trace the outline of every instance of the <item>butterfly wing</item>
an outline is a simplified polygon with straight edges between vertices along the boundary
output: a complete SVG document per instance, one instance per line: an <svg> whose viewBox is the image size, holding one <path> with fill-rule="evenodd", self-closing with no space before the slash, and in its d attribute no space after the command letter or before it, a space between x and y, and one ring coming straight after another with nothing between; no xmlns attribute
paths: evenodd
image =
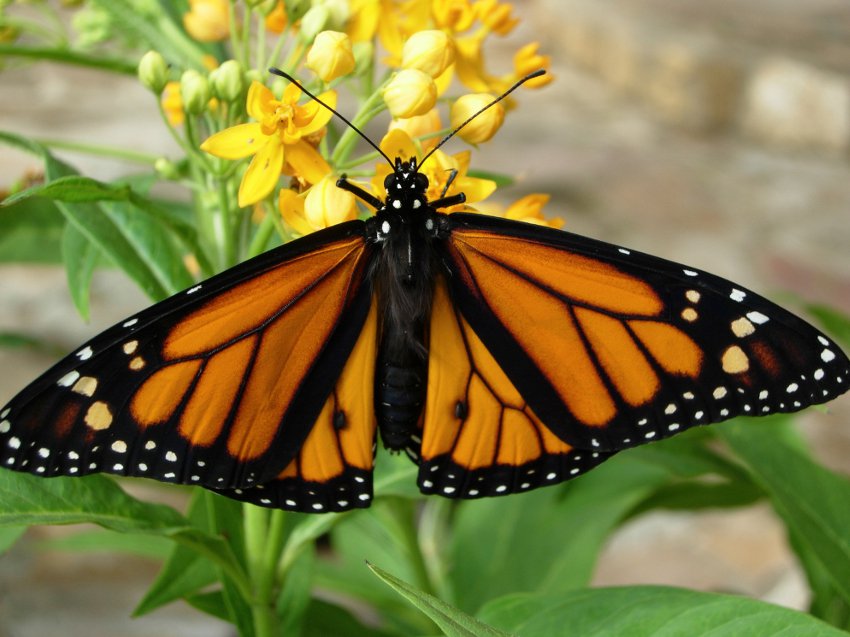
<svg viewBox="0 0 850 637"><path fill-rule="evenodd" d="M832 341L801 319L756 294L719 277L652 256L553 229L480 215L456 214L449 217L450 235L437 248L448 276L448 295L460 312L448 321L441 319L436 303L434 321L455 322L469 349L466 358L473 362L491 357L514 390L537 421L572 449L607 453L668 436L692 426L720 421L741 414L756 415L792 411L833 398L848 389L850 361ZM424 423L422 456L426 463L449 448L444 441L454 438L452 457L468 468L481 464L493 471L504 464L496 453L485 462L483 444L462 452L464 437L486 439L508 403L502 400L487 417L477 418L473 396L457 398L446 370L434 371L429 370L429 404ZM440 352L442 335L432 330L431 353ZM456 410L462 417L453 416L453 401L468 401ZM487 354L476 354L476 337ZM430 447L424 440L443 441Z"/></svg>
<svg viewBox="0 0 850 637"><path fill-rule="evenodd" d="M541 421L451 299L445 280L441 275L437 281L432 306L429 346L428 388L419 456L420 464L418 483L423 493L436 493L449 497L473 498L526 491L542 485L561 482L597 465L614 454L598 451L587 451L575 448L558 437Z"/></svg>
<svg viewBox="0 0 850 637"><path fill-rule="evenodd" d="M325 431L323 415L341 389L343 371L360 336L375 341L374 320L368 321L372 291L366 275L373 252L365 240L363 222L349 222L287 244L180 293L107 330L57 364L0 410L0 466L45 476L80 475L100 471L226 489L255 502L267 498L250 487L272 481L294 501L291 487L331 477L331 471L312 466L323 461L305 455L305 442ZM375 437L368 418L356 424L364 429L346 440ZM371 468L371 440L367 446L370 462L362 461L360 450L350 452L358 458L357 469L366 472ZM295 472L284 473L293 461L299 466Z"/></svg>

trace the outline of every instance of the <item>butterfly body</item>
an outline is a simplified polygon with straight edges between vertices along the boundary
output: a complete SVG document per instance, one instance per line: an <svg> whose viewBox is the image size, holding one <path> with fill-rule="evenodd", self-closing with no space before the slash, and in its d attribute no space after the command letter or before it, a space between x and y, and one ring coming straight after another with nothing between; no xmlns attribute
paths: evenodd
<svg viewBox="0 0 850 637"><path fill-rule="evenodd" d="M558 230L474 214L443 214L439 210L464 200L458 195L427 201L427 181L414 164L396 161L383 201L346 182L340 183L377 209L372 219L343 223L281 246L178 294L112 327L64 358L0 409L0 466L46 477L104 472L198 485L258 505L310 512L342 511L370 504L376 434L391 451L404 451L418 463L420 491L458 499L518 493L575 478L622 450L730 417L794 411L837 397L850 387L850 362L836 344L802 319L733 282L663 259Z"/></svg>

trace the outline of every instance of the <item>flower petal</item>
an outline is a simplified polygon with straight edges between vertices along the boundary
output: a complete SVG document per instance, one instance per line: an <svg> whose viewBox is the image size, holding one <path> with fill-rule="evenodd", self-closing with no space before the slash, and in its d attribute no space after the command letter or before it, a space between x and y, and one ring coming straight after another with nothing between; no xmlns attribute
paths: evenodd
<svg viewBox="0 0 850 637"><path fill-rule="evenodd" d="M396 128L391 130L384 136L379 145L380 149L392 160L399 158L406 161L414 157L419 158L419 154L413 141L407 132L401 129Z"/></svg>
<svg viewBox="0 0 850 637"><path fill-rule="evenodd" d="M270 89L263 84L255 80L250 85L247 98L246 108L249 115L254 119L261 121L265 115L272 112L271 102L274 100L274 96Z"/></svg>
<svg viewBox="0 0 850 637"><path fill-rule="evenodd" d="M331 168L324 159L314 147L305 141L301 140L295 144L290 145L286 145L286 161L296 174L312 184L319 182L322 178L331 172Z"/></svg>
<svg viewBox="0 0 850 637"><path fill-rule="evenodd" d="M260 125L256 123L248 123L229 128L219 132L206 139L200 146L201 149L215 156L230 160L239 159L255 154L269 138L262 134Z"/></svg>
<svg viewBox="0 0 850 637"><path fill-rule="evenodd" d="M242 207L256 203L272 192L280 177L284 158L284 148L277 137L271 137L255 156L242 178L238 195L238 205Z"/></svg>
<svg viewBox="0 0 850 637"><path fill-rule="evenodd" d="M305 197L296 193L288 188L282 188L279 194L279 210L285 222L297 233L303 236L312 233L315 229L306 221L305 214Z"/></svg>
<svg viewBox="0 0 850 637"><path fill-rule="evenodd" d="M309 119L309 122L302 125L299 129L301 136L307 136L322 129L329 122L334 114L316 101L312 100L301 108ZM318 95L319 99L332 108L336 109L337 101L337 93L334 91L328 91Z"/></svg>
<svg viewBox="0 0 850 637"><path fill-rule="evenodd" d="M465 193L467 203L473 203L482 201L495 191L497 187L496 181L471 177L459 177L456 181L458 191Z"/></svg>

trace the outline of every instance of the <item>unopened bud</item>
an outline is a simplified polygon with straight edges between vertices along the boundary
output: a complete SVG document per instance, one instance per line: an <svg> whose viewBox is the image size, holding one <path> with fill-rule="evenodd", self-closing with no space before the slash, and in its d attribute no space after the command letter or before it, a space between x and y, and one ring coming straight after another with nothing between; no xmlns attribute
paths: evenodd
<svg viewBox="0 0 850 637"><path fill-rule="evenodd" d="M314 72L325 82L329 82L354 70L355 62L350 39L345 33L334 31L322 31L316 38L306 58L306 66Z"/></svg>
<svg viewBox="0 0 850 637"><path fill-rule="evenodd" d="M180 84L181 95L185 112L197 115L201 113L206 109L211 96L210 88L208 78L192 68L183 73Z"/></svg>
<svg viewBox="0 0 850 637"><path fill-rule="evenodd" d="M156 51L152 50L144 54L138 65L138 77L141 83L156 95L160 96L168 80L168 67L162 55Z"/></svg>
<svg viewBox="0 0 850 637"><path fill-rule="evenodd" d="M477 144L485 142L492 138L501 126L504 120L504 107L499 103L495 104L483 112L479 112L494 100L494 96L484 93L465 95L457 99L451 107L450 118L450 125L453 130L477 113L474 119L458 132L459 136L470 144Z"/></svg>
<svg viewBox="0 0 850 637"><path fill-rule="evenodd" d="M422 71L415 69L403 69L393 77L383 91L383 98L393 118L406 118L425 113L435 106L437 95L437 88L432 78Z"/></svg>
<svg viewBox="0 0 850 637"><path fill-rule="evenodd" d="M239 62L231 59L224 62L217 68L212 71L209 78L214 94L220 99L229 102L234 102L240 100L243 96L246 84L242 68Z"/></svg>
<svg viewBox="0 0 850 637"><path fill-rule="evenodd" d="M404 43L402 54L402 69L418 69L433 78L440 76L454 61L455 55L454 43L444 32L437 30L428 30L415 33Z"/></svg>

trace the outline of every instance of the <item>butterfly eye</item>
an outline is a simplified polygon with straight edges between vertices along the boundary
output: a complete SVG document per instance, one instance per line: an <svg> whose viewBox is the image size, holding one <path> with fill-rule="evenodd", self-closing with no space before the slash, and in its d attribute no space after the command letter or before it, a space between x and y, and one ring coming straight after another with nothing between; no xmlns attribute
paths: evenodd
<svg viewBox="0 0 850 637"><path fill-rule="evenodd" d="M427 189L429 185L429 180L424 174L420 173L416 173L414 178L417 189L423 191Z"/></svg>
<svg viewBox="0 0 850 637"><path fill-rule="evenodd" d="M386 177L384 181L384 185L385 189L390 190L393 184L396 180L396 175L393 173L389 173Z"/></svg>

